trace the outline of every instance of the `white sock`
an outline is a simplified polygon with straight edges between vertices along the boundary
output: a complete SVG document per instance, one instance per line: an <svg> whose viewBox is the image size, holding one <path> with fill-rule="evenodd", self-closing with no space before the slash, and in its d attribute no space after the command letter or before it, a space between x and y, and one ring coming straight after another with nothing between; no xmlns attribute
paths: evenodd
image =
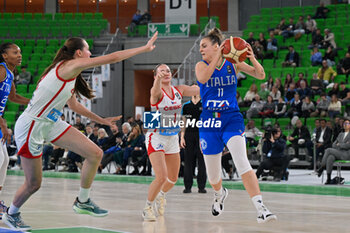
<svg viewBox="0 0 350 233"><path fill-rule="evenodd" d="M19 212L19 208L13 205L13 204L12 202L8 210L8 214L12 215L15 214Z"/></svg>
<svg viewBox="0 0 350 233"><path fill-rule="evenodd" d="M222 195L223 191L222 185L219 191L218 189L218 191L214 190L215 194L215 195L220 196Z"/></svg>
<svg viewBox="0 0 350 233"><path fill-rule="evenodd" d="M79 202L83 203L88 201L91 188L86 189L81 187L80 188L79 194L78 198Z"/></svg>
<svg viewBox="0 0 350 233"><path fill-rule="evenodd" d="M146 205L146 207L151 206L153 205L153 201L151 201L147 200L146 203L145 207Z"/></svg>
<svg viewBox="0 0 350 233"><path fill-rule="evenodd" d="M167 193L161 190L159 193L159 195L165 197L166 194Z"/></svg>
<svg viewBox="0 0 350 233"><path fill-rule="evenodd" d="M262 195L257 195L251 198L254 205L257 210L258 210L262 209L263 203L262 199Z"/></svg>

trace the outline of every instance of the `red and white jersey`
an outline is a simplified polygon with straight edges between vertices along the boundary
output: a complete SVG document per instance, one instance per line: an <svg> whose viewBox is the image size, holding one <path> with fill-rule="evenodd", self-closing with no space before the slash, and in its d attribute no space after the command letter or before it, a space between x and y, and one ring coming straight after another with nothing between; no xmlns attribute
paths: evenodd
<svg viewBox="0 0 350 233"><path fill-rule="evenodd" d="M63 62L61 62L55 66L57 67L52 68L40 81L37 86L36 90L34 91L33 96L26 109L24 112L34 117L51 120L56 119L56 121L59 116L67 102L72 96L74 92L75 82L76 78L71 79L67 80L62 79L58 74L58 70Z"/></svg>
<svg viewBox="0 0 350 233"><path fill-rule="evenodd" d="M159 133L166 135L174 135L178 133L179 131L179 127L175 122L177 122L181 120L182 103L182 95L180 91L175 87L171 85L172 95L170 96L166 93L164 89L162 89L162 98L155 105L151 104L151 111L154 112L159 111L161 114L161 129L159 129ZM165 128L168 130L163 130ZM174 124L170 123L174 122ZM175 131L173 130L176 129Z"/></svg>

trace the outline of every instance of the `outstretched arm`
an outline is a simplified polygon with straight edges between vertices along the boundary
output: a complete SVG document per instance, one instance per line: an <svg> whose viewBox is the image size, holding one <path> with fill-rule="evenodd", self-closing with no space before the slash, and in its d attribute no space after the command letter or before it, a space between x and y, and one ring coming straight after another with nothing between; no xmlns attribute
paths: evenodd
<svg viewBox="0 0 350 233"><path fill-rule="evenodd" d="M116 117L111 117L103 118L97 115L89 110L80 103L79 103L74 95L68 100L68 102L67 103L69 108L78 114L81 115L88 117L88 118L101 124L110 126L117 121L122 117L121 115Z"/></svg>
<svg viewBox="0 0 350 233"><path fill-rule="evenodd" d="M83 71L83 70L107 64L115 63L129 58L139 54L152 51L155 47L154 42L156 41L158 33L156 32L153 36L147 43L146 45L140 47L119 51L115 52L105 55L97 57L91 58L83 58L75 59L68 61L64 69L60 69L60 76L64 79L70 79L75 77Z"/></svg>
<svg viewBox="0 0 350 233"><path fill-rule="evenodd" d="M187 85L178 85L180 86L176 86L183 96L191 96L189 97L193 96L201 94L200 93L200 88L196 85L189 86Z"/></svg>
<svg viewBox="0 0 350 233"><path fill-rule="evenodd" d="M247 56L250 60L252 62L253 66L251 66L244 62L238 63L236 66L239 72L241 71L249 75L261 80L265 79L265 73L263 68L259 62L257 61L255 57L252 49L250 45L251 44L247 44L248 48Z"/></svg>
<svg viewBox="0 0 350 233"><path fill-rule="evenodd" d="M14 82L12 82L12 85L9 96L9 100L12 102L19 103L17 104L27 105L29 103L30 99L29 99L17 94L16 92L16 88Z"/></svg>

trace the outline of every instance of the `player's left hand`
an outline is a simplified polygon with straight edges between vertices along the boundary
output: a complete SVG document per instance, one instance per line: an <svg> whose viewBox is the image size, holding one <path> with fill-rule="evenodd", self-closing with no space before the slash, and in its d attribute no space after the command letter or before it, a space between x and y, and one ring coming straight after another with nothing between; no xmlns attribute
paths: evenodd
<svg viewBox="0 0 350 233"><path fill-rule="evenodd" d="M116 124L114 123L122 118L122 115L118 115L120 116L111 117L103 118L103 121L101 123L105 125L112 126L114 124Z"/></svg>
<svg viewBox="0 0 350 233"><path fill-rule="evenodd" d="M153 50L156 46L154 44L157 39L158 34L158 30L147 43L145 46L147 52L149 52Z"/></svg>
<svg viewBox="0 0 350 233"><path fill-rule="evenodd" d="M252 48L250 44L248 43L247 42L247 47L248 49L247 54L247 58L251 59L255 59L255 56Z"/></svg>

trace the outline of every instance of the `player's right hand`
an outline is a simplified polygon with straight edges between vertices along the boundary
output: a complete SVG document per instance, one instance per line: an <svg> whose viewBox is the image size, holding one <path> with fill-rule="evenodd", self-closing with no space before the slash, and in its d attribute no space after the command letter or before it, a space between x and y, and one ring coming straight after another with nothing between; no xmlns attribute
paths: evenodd
<svg viewBox="0 0 350 233"><path fill-rule="evenodd" d="M157 39L158 34L158 30L147 43L145 47L147 52L149 52L153 50L156 46L155 47L154 43Z"/></svg>
<svg viewBox="0 0 350 233"><path fill-rule="evenodd" d="M186 147L186 143L184 137L181 137L180 142L180 146L181 148L185 148Z"/></svg>

